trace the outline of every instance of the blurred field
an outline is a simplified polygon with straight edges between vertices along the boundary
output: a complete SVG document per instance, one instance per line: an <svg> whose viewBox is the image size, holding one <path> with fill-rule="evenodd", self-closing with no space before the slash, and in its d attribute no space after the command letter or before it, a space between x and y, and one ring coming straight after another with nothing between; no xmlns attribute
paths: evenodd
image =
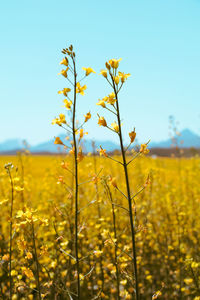
<svg viewBox="0 0 200 300"><path fill-rule="evenodd" d="M1 286L0 299L8 299L9 281L8 267L9 247L9 217L11 193L9 178L4 167L4 163L13 162L12 174L15 188L14 199L13 225L14 229L13 244L12 276L14 284L14 294L13 299L37 299L36 282L36 271L31 230L31 220L33 220L36 240L36 245L39 264L41 288L44 299L74 299L73 294L75 290L76 278L74 255L74 232L72 184L72 175L68 170L61 167L62 160L68 163L67 168L72 168L71 156L23 156L7 156L0 157L0 279ZM187 159L142 157L134 161L129 168L131 190L133 195L143 187L150 172L150 182L141 193L136 196L133 208L135 218L137 249L137 259L139 271L139 286L141 299L200 299L200 258L199 254L200 244L200 158ZM111 184L110 177L115 177L117 185L121 191L125 191L124 177L122 166L108 159L90 156L85 158L80 164L79 211L79 248L81 275L81 286L83 299L93 299L99 295L99 299L116 299L116 274L114 254L116 240L114 236L113 226L113 206L116 220L117 240L118 246L117 253L120 281L120 291L121 299L131 299L134 291L130 258L131 241L129 221L127 211L128 205L127 201L119 191ZM112 206L110 194L113 202Z"/></svg>

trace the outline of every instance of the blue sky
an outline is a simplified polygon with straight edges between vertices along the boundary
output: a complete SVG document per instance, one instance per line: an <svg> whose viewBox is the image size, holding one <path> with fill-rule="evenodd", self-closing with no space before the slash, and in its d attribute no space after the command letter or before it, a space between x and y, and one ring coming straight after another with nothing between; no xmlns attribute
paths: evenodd
<svg viewBox="0 0 200 300"><path fill-rule="evenodd" d="M168 137L168 115L174 115L179 124L179 129L188 128L200 134L200 8L200 0L154 0L96 1L32 0L6 1L0 2L1 49L0 62L0 125L1 131L0 142L12 138L26 138L32 145L44 141L62 132L59 128L51 125L51 120L59 113L63 112L62 99L56 92L67 85L64 79L57 75L60 70L59 63L62 57L61 51L63 47L73 44L77 54L77 60L81 71L82 66L90 66L94 68L97 74L89 76L86 82L87 88L86 96L78 98L78 108L80 117L90 110L93 117L87 129L91 138L102 139L113 139L113 135L97 125L97 113L103 116L104 110L96 106L97 101L110 91L106 83L98 73L104 66L105 61L111 58L123 58L120 67L121 71L130 72L131 76L124 87L120 97L120 105L124 131L129 131L135 126L140 141L145 141L151 138L154 142Z"/></svg>

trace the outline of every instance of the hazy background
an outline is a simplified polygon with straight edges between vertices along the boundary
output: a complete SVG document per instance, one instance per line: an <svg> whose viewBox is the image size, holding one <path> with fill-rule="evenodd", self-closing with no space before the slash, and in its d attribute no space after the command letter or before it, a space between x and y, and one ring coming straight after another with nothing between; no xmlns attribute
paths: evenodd
<svg viewBox="0 0 200 300"><path fill-rule="evenodd" d="M84 97L80 96L78 100L78 108L81 116L90 110L93 116L89 126L89 137L101 139L112 139L113 135L97 125L97 112L103 116L103 109L96 106L96 102L110 91L106 83L99 74L100 69L104 68L105 61L111 58L123 58L120 67L121 71L130 72L132 75L121 93L120 104L124 127L129 131L135 126L140 140L146 141L150 138L154 141L162 140L168 138L168 116L173 114L180 123L179 129L188 128L200 134L200 0L172 0L164 1L160 0L96 1L76 1L17 0L0 2L1 53L0 58L0 142L12 138L21 138L26 139L33 145L49 139L63 131L59 128L51 125L51 120L65 109L61 107L63 98L56 92L69 84L57 74L61 69L59 63L62 57L61 50L70 44L74 45L80 70L82 66L92 66L98 74L89 76L86 82L88 89Z"/></svg>

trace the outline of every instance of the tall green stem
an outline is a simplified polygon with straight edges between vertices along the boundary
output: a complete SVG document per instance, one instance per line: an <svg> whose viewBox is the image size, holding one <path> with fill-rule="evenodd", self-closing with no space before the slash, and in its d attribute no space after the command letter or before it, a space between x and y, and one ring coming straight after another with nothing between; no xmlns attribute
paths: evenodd
<svg viewBox="0 0 200 300"><path fill-rule="evenodd" d="M42 299L40 286L39 271L39 265L37 253L36 246L35 237L35 233L33 219L31 224L32 228L32 235L33 243L34 255L36 267L36 276L37 284L38 296L39 300L41 300Z"/></svg>
<svg viewBox="0 0 200 300"><path fill-rule="evenodd" d="M76 91L77 77L76 70L75 59L73 56L72 61L73 59L74 75L74 94L73 113L72 125L73 133L73 138L74 154L74 158L75 178L75 254L76 260L77 280L77 298L80 299L80 273L79 266L78 247L78 169L77 152L76 133L76 117L75 119L76 113Z"/></svg>
<svg viewBox="0 0 200 300"><path fill-rule="evenodd" d="M14 186L11 174L9 167L7 170L10 178L11 186L11 201L10 218L10 240L9 257L9 272L10 288L10 300L12 300L12 278L11 274L12 268L12 238L13 232L12 234L13 221L12 219L13 215L13 210L14 194Z"/></svg>
<svg viewBox="0 0 200 300"><path fill-rule="evenodd" d="M119 128L119 136L121 152L122 155L124 172L126 184L127 194L129 209L129 215L131 231L132 243L133 263L134 268L135 284L135 290L136 300L139 300L138 279L137 264L136 249L135 234L133 218L132 205L131 194L130 189L128 172L125 153L123 142L121 126L120 112L119 108L118 95L113 78L113 76L111 75L114 91L116 99L117 117L118 124Z"/></svg>

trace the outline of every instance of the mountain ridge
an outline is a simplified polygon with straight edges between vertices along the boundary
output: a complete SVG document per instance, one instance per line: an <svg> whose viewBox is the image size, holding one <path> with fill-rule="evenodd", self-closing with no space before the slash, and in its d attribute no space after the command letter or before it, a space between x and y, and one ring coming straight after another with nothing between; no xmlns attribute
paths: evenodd
<svg viewBox="0 0 200 300"><path fill-rule="evenodd" d="M190 130L186 128L179 133L181 134L176 136L176 140L179 147L184 148L200 148L200 136ZM40 143L34 146L30 146L29 150L33 153L39 153L43 152L52 153L61 153L63 152L61 148L54 144L54 138L45 142ZM24 148L24 140L20 139L8 139L0 144L0 153L19 151ZM99 148L100 145L108 151L111 151L119 149L119 145L113 141L107 140L96 140L95 143L95 148ZM149 142L149 148L168 148L172 147L172 138L171 138L158 142ZM92 140L86 139L83 144L83 150L86 152L92 152L93 150L92 144ZM60 133L59 137L63 140L65 139L65 135ZM69 141L65 141L65 144L69 146L70 145Z"/></svg>

